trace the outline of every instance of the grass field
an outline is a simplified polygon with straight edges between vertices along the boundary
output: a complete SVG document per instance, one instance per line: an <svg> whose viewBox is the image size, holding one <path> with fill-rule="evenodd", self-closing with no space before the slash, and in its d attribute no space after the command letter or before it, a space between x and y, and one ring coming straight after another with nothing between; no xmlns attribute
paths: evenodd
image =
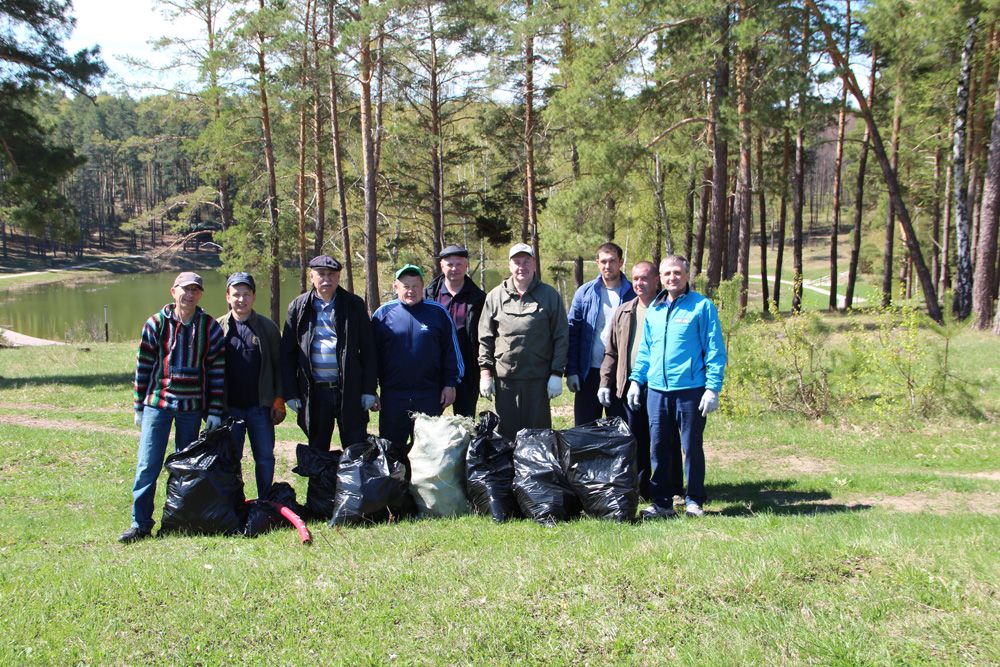
<svg viewBox="0 0 1000 667"><path fill-rule="evenodd" d="M135 351L131 345L0 350L0 665L12 664L610 664L997 664L1000 660L1000 424L1000 344L995 337L963 332L953 343L954 371L979 382L974 396L983 418L898 418L885 423L857 411L814 421L775 412L750 417L712 416L707 433L709 501L706 518L621 526L585 519L548 529L523 521L500 526L476 517L340 530L314 523L315 546L302 548L290 530L257 538L169 537L121 547L114 539L128 524L137 431L131 424L129 380ZM278 475L304 493L304 481L289 473L297 428L280 426ZM557 425L568 426L571 397L556 402Z"/></svg>

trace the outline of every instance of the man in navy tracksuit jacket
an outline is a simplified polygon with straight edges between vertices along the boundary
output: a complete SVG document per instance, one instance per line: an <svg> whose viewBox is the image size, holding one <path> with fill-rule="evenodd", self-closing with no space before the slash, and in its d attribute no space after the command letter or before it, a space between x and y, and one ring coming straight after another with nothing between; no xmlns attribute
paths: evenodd
<svg viewBox="0 0 1000 667"><path fill-rule="evenodd" d="M601 273L598 277L577 289L567 315L568 323L567 388L574 393L574 422L579 425L598 419L605 413L609 417L625 417L624 402L616 397L612 398L611 405L606 408L599 402L597 395L600 384L600 369L606 350L615 309L636 296L630 283L621 270L623 258L622 248L610 242L600 246L597 251L597 263Z"/></svg>
<svg viewBox="0 0 1000 667"><path fill-rule="evenodd" d="M381 306L371 317L378 362L378 375L381 394L379 401L379 435L408 452L413 430L412 411L438 417L454 401L456 390L465 371L453 323L447 309L435 301L424 299L423 270L413 265L406 265L397 272L393 287L398 298Z"/></svg>

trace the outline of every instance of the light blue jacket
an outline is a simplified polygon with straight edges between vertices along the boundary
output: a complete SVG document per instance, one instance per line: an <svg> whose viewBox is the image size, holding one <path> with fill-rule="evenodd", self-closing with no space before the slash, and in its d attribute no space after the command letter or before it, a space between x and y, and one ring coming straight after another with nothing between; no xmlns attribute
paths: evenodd
<svg viewBox="0 0 1000 667"><path fill-rule="evenodd" d="M690 289L668 304L666 290L662 291L651 304L645 319L642 341L629 379L661 392L704 387L719 393L722 389L727 355L720 322L716 308L710 300Z"/></svg>

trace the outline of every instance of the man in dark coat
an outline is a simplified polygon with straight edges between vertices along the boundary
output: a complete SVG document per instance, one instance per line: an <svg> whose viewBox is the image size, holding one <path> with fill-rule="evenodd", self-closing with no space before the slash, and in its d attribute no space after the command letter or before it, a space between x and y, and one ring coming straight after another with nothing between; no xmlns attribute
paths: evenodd
<svg viewBox="0 0 1000 667"><path fill-rule="evenodd" d="M332 257L320 255L309 262L312 289L293 300L289 306L281 343L283 391L287 406L298 413L297 422L308 438L309 446L322 450L330 450L335 420L339 428L341 444L345 446L363 441L367 435L368 412L376 402L377 363L370 319L365 304L361 298L339 287L341 264Z"/></svg>
<svg viewBox="0 0 1000 667"><path fill-rule="evenodd" d="M438 256L441 274L432 280L423 293L425 299L438 302L447 309L455 327L464 367L467 371L457 389L453 410L456 415L475 417L479 392L476 374L468 369L478 368L478 325L486 295L467 274L469 268L468 249L459 245L449 245Z"/></svg>

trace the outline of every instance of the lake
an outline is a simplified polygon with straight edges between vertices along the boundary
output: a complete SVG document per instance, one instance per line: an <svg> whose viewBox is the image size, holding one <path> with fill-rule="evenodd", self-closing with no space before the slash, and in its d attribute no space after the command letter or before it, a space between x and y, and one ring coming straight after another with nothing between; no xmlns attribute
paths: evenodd
<svg viewBox="0 0 1000 667"><path fill-rule="evenodd" d="M0 283L0 326L34 337L73 342L104 341L104 306L108 305L109 337L111 341L137 341L143 325L150 315L172 300L168 292L177 272L163 272L122 275L103 275L96 279L51 283L13 291L3 291ZM225 292L226 274L213 270L200 270L205 286L205 293L199 305L215 317L226 313ZM298 269L283 272L281 286L282 314L285 305L300 293L298 283ZM269 313L270 291L265 277L258 280L256 310L264 314Z"/></svg>

